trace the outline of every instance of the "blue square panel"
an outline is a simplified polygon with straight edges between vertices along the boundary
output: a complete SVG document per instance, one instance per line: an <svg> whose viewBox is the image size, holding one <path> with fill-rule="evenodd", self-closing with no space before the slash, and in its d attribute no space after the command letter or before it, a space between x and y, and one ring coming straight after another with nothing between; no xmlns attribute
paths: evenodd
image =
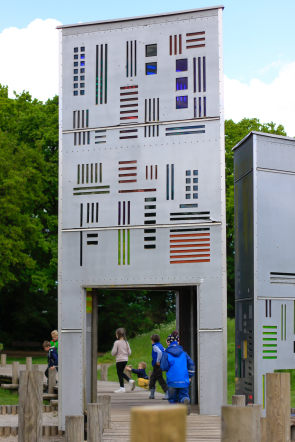
<svg viewBox="0 0 295 442"><path fill-rule="evenodd" d="M187 90L188 88L188 77L182 77L180 78L176 78L176 91L183 90Z"/></svg>
<svg viewBox="0 0 295 442"><path fill-rule="evenodd" d="M176 109L179 109L188 108L188 96L180 96L176 97Z"/></svg>
<svg viewBox="0 0 295 442"><path fill-rule="evenodd" d="M188 69L188 60L186 59L178 59L180 60L176 60L176 72L178 72L187 71Z"/></svg>
<svg viewBox="0 0 295 442"><path fill-rule="evenodd" d="M149 62L151 63L146 63L146 75L152 75L157 74L157 62Z"/></svg>

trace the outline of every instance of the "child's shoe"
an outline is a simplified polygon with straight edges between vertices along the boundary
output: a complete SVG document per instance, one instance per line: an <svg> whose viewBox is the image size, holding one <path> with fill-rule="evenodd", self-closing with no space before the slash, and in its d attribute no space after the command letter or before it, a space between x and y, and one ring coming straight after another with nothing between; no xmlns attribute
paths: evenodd
<svg viewBox="0 0 295 442"><path fill-rule="evenodd" d="M162 399L163 400L168 400L169 398L169 390L166 390L165 395Z"/></svg>
<svg viewBox="0 0 295 442"><path fill-rule="evenodd" d="M154 394L155 396L155 389L151 389L150 392L151 392L149 398L150 399L155 399Z"/></svg>
<svg viewBox="0 0 295 442"><path fill-rule="evenodd" d="M183 404L187 406L187 415L190 415L191 409L190 402L188 398L186 398L185 400L184 398Z"/></svg>
<svg viewBox="0 0 295 442"><path fill-rule="evenodd" d="M121 387L119 389L114 391L114 393L125 393L125 388Z"/></svg>
<svg viewBox="0 0 295 442"><path fill-rule="evenodd" d="M131 387L131 391L133 391L135 388L135 381L133 380L129 380L129 383Z"/></svg>

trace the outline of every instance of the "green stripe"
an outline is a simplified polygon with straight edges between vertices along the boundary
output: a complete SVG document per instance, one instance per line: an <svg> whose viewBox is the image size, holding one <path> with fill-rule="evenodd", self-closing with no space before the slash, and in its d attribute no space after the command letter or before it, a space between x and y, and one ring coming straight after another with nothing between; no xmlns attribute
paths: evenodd
<svg viewBox="0 0 295 442"><path fill-rule="evenodd" d="M130 229L128 229L127 232L127 264L130 265Z"/></svg>
<svg viewBox="0 0 295 442"><path fill-rule="evenodd" d="M276 338L263 338L263 341L275 341L278 339Z"/></svg>
<svg viewBox="0 0 295 442"><path fill-rule="evenodd" d="M122 231L123 241L123 265L125 265L125 230Z"/></svg>
<svg viewBox="0 0 295 442"><path fill-rule="evenodd" d="M277 329L277 326L263 326L264 329Z"/></svg>
<svg viewBox="0 0 295 442"><path fill-rule="evenodd" d="M263 344L263 347L277 347L277 344Z"/></svg>
<svg viewBox="0 0 295 442"><path fill-rule="evenodd" d="M118 265L121 265L121 232L122 231L118 230Z"/></svg>
<svg viewBox="0 0 295 442"><path fill-rule="evenodd" d="M263 332L263 335L275 335L278 333L276 332Z"/></svg>
<svg viewBox="0 0 295 442"><path fill-rule="evenodd" d="M277 353L277 350L263 350L263 353Z"/></svg>
<svg viewBox="0 0 295 442"><path fill-rule="evenodd" d="M277 359L277 356L263 356L263 359Z"/></svg>

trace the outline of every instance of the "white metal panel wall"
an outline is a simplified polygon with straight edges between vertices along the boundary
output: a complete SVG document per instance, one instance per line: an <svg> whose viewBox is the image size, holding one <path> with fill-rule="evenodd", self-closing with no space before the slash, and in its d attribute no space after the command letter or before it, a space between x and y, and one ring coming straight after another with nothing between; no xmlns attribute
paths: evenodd
<svg viewBox="0 0 295 442"><path fill-rule="evenodd" d="M210 9L109 22L63 27L61 84L62 93L61 110L63 130L60 139L60 240L60 303L60 330L67 328L83 328L81 356L86 358L85 292L81 287L92 286L169 285L191 285L203 283L200 295L200 329L226 328L224 312L226 303L225 274L225 202L223 118L222 43L221 8ZM204 408L207 412L222 404L222 395L226 394L226 372L223 368L223 383L213 376L216 393L214 399L208 394ZM177 96L187 96L188 108L176 109ZM157 44L157 56L146 57L146 45ZM157 75L146 75L146 64L157 62ZM220 357L217 372L224 364L222 355L227 349L221 345L215 357ZM177 71L176 60L187 60L187 70ZM64 399L67 395L68 384L63 384L63 415L68 412ZM177 89L177 78L187 79L187 89ZM69 363L62 355L62 373L67 373ZM83 387L85 396L85 366L81 364ZM203 378L203 388L208 385Z"/></svg>

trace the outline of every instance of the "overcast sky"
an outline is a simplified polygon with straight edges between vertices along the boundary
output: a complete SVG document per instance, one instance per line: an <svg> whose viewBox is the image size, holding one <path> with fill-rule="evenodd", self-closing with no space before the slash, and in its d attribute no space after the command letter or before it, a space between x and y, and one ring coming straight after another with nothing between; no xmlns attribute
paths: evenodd
<svg viewBox="0 0 295 442"><path fill-rule="evenodd" d="M58 24L65 24L126 17L218 5L223 4L225 8L223 14L224 47L225 101L225 117L238 121L244 117L256 117L265 123L272 121L278 124L283 124L289 136L295 136L295 27L294 23L295 11L295 0L283 0L279 2L273 0L226 0L222 3L206 0L179 2L175 0L169 0L141 2L133 0L126 2L115 0L111 2L66 0L45 2L38 0L13 0L6 2L0 0L1 7L0 24L0 46L1 50L0 83L9 86L9 96L15 89L18 93L25 89L34 97L44 101L58 93L58 66L57 62L58 52L58 33L55 29Z"/></svg>

